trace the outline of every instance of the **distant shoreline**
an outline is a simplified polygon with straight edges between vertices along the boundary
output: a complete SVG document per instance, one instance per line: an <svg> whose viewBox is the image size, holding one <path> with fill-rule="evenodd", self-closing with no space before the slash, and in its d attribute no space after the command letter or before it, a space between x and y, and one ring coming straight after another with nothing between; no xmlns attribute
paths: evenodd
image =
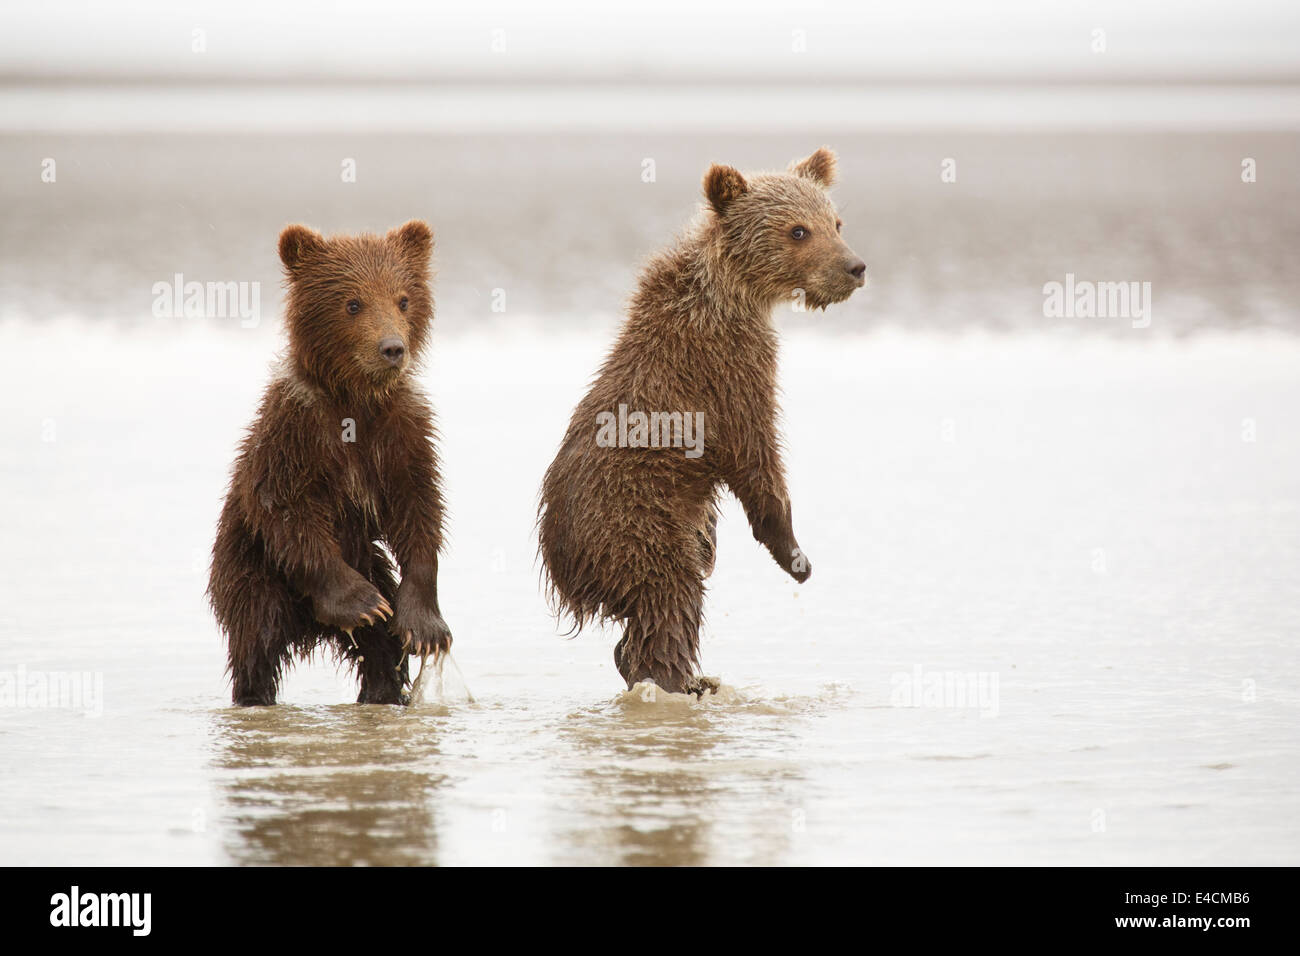
<svg viewBox="0 0 1300 956"><path fill-rule="evenodd" d="M1059 79L1046 82L977 81L840 79L814 84L707 82L698 85L599 78L558 82L467 82L443 77L422 82L376 81L352 82L288 79L231 82L208 76L142 81L115 77L0 80L0 132L273 132L298 134L316 131L470 132L703 130L733 132L920 130L1300 130L1300 83L1291 78L1276 83L1226 82L1082 82Z"/></svg>

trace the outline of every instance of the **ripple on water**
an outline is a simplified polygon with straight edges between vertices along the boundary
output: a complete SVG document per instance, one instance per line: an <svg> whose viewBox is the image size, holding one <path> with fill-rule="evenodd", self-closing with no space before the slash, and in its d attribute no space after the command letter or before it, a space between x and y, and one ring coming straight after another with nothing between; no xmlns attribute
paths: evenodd
<svg viewBox="0 0 1300 956"><path fill-rule="evenodd" d="M586 712L633 715L651 713L658 717L668 712L697 713L775 715L805 714L824 709L829 705L847 701L854 693L849 685L836 682L827 683L815 693L808 695L771 695L755 687L740 688L724 683L720 684L717 691L698 698L694 695L666 692L650 681L643 681L620 693L611 700Z"/></svg>

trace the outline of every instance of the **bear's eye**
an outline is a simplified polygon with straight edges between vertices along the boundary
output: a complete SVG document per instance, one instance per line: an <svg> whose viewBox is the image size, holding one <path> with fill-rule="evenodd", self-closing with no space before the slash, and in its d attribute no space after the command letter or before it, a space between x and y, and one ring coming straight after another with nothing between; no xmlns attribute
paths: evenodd
<svg viewBox="0 0 1300 956"><path fill-rule="evenodd" d="M408 310L409 304L409 299L404 296L399 300L399 309L404 312Z"/></svg>
<svg viewBox="0 0 1300 956"><path fill-rule="evenodd" d="M346 306L347 312L351 315L357 315L361 309L361 302L355 298L347 302Z"/></svg>
<svg viewBox="0 0 1300 956"><path fill-rule="evenodd" d="M796 226L791 232L792 238L796 240L804 240L809 234L809 230L801 226Z"/></svg>

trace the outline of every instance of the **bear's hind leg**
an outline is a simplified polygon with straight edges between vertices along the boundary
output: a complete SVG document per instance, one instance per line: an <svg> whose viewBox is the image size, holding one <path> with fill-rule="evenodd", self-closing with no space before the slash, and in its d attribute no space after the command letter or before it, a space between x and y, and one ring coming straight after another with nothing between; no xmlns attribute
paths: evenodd
<svg viewBox="0 0 1300 956"><path fill-rule="evenodd" d="M710 504L704 524L697 533L700 551L701 575L704 579L710 577L715 567L717 548L717 513L715 508Z"/></svg>
<svg viewBox="0 0 1300 956"><path fill-rule="evenodd" d="M258 654L237 663L232 662L232 704L238 707L275 705L282 672L282 663L278 655Z"/></svg>
<svg viewBox="0 0 1300 956"><path fill-rule="evenodd" d="M673 693L693 693L701 697L705 689L716 689L716 681L698 677L695 672L698 667L698 633L702 609L703 589L700 584L695 593L679 607L670 611L638 615L626 620L624 635L614 649L615 664L630 690L639 681L651 680L663 690Z"/></svg>
<svg viewBox="0 0 1300 956"><path fill-rule="evenodd" d="M359 703L402 705L409 703L409 658L399 638L390 633L384 621L360 627L352 632L351 638L341 637L343 652L356 666L360 679ZM362 570L393 608L397 607L397 585L392 564L385 550L375 545L371 551L369 565Z"/></svg>
<svg viewBox="0 0 1300 956"><path fill-rule="evenodd" d="M409 680L409 658L396 637L390 634L383 623L355 629L350 638L341 637L345 656L352 661L360 677L360 689L357 702L365 704L408 704L407 687Z"/></svg>
<svg viewBox="0 0 1300 956"><path fill-rule="evenodd" d="M285 664L294 656L296 646L312 626L310 619L295 603L286 588L280 589L272 582L259 585L253 583L246 594L239 625L231 628L228 635L228 668L232 681L232 702L237 706L266 706L275 704Z"/></svg>
<svg viewBox="0 0 1300 956"><path fill-rule="evenodd" d="M278 654L258 654L239 663L237 671L232 661L232 703L237 707L254 706L269 706L275 704L282 671L282 662Z"/></svg>
<svg viewBox="0 0 1300 956"><path fill-rule="evenodd" d="M614 651L615 662L629 689L642 680L649 680L670 693L693 693L701 697L705 690L715 689L716 681L699 678L699 631L703 615L704 579L712 569L716 543L716 514L711 507L697 528L689 525L651 528L640 537L641 547L633 552L635 558L625 573L640 583L619 606L617 615L625 624L624 634Z"/></svg>

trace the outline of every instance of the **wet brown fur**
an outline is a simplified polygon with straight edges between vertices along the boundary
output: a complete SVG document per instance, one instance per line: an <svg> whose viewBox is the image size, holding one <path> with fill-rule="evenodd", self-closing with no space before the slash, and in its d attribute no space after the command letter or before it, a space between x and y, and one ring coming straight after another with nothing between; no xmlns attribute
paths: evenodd
<svg viewBox="0 0 1300 956"><path fill-rule="evenodd" d="M286 227L278 240L289 292L286 320L289 344L238 454L214 546L208 593L213 610L227 638L233 701L238 705L274 704L285 664L324 646L360 672L360 702L402 703L408 681L407 654L446 649L452 638L438 608L437 575L443 513L431 408L410 379L423 351L434 312L429 277L433 238L427 223L412 221L384 235L325 237L303 226ZM344 441L345 418L354 421L355 441ZM352 299L361 305L356 315L347 310Z"/></svg>
<svg viewBox="0 0 1300 956"><path fill-rule="evenodd" d="M560 449L544 478L539 509L539 544L553 604L580 628L592 620L618 621L625 629L613 656L628 687L647 678L668 691L701 693L710 683L698 676L698 640L706 578L712 572L716 543L716 496L723 485L741 501L755 537L786 572L802 583L812 572L795 539L780 450L776 393L777 337L770 318L774 307L802 289L809 309L842 301L863 284L864 265L839 236L839 219L826 191L835 176L835 155L824 147L782 173L743 174L728 166L712 165L703 179L707 207L677 244L653 257L642 273L620 334L587 395L576 408ZM619 405L647 412L704 412L704 455L691 460L678 448L600 447L596 441L598 412L616 412ZM801 241L791 235L797 225L809 231Z"/></svg>

